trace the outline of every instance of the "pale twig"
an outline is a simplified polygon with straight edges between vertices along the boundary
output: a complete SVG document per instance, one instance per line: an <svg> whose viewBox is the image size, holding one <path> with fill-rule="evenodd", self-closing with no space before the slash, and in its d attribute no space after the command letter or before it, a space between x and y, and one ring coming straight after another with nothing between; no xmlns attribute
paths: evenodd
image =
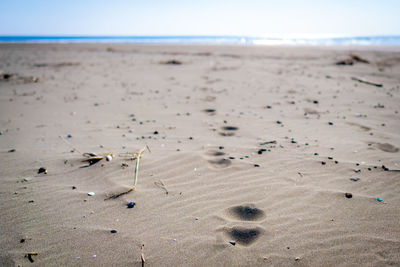
<svg viewBox="0 0 400 267"><path fill-rule="evenodd" d="M121 196L127 194L132 191L136 189L137 179L138 181L139 166L141 157L143 153L146 149L146 147L144 147L133 155L136 160L136 163L134 177L134 185L126 191L123 192L118 194L113 195L105 199L106 200L119 198Z"/></svg>
<svg viewBox="0 0 400 267"><path fill-rule="evenodd" d="M141 257L142 267L144 267L145 261L146 261L144 255L144 244L142 244L141 249Z"/></svg>

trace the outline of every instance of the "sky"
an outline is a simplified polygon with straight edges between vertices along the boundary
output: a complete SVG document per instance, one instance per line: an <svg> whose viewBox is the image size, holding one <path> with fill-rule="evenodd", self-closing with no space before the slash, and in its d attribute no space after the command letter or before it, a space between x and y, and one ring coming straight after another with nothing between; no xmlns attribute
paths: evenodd
<svg viewBox="0 0 400 267"><path fill-rule="evenodd" d="M187 35L211 35L271 37L275 36L284 37L347 36L400 35L400 0L263 0L132 0L0 0L0 35L79 35L110 36Z"/></svg>

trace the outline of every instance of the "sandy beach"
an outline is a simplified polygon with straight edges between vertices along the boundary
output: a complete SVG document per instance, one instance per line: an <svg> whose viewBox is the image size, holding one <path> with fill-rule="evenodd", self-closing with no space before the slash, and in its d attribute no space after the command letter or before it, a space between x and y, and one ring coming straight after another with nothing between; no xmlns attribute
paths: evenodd
<svg viewBox="0 0 400 267"><path fill-rule="evenodd" d="M145 260L144 266L400 266L400 49L395 47L302 47L93 44L0 44L0 221L0 266L142 266L142 256ZM104 200L111 196L128 190L133 186L136 161L134 153L142 149L136 189L115 199ZM84 152L102 160L85 162ZM108 162L104 156L114 154Z"/></svg>

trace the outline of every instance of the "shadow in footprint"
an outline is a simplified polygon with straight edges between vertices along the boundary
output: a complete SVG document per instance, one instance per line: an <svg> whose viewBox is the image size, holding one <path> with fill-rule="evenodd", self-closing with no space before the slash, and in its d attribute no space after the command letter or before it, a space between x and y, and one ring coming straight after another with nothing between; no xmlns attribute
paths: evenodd
<svg viewBox="0 0 400 267"><path fill-rule="evenodd" d="M226 131L237 131L239 128L235 126L223 126L222 129Z"/></svg>
<svg viewBox="0 0 400 267"><path fill-rule="evenodd" d="M263 219L266 217L265 212L257 208L254 205L250 204L248 205L244 205L236 206L232 207L227 210L227 214L231 217L235 219L246 221L258 221Z"/></svg>
<svg viewBox="0 0 400 267"><path fill-rule="evenodd" d="M226 159L219 159L215 160L210 160L208 161L211 165L212 166L216 168L225 168L230 166L232 162L230 161L232 160Z"/></svg>
<svg viewBox="0 0 400 267"><path fill-rule="evenodd" d="M207 113L209 115L215 115L216 114L216 110L214 109L204 109L203 112Z"/></svg>
<svg viewBox="0 0 400 267"><path fill-rule="evenodd" d="M225 155L225 153L221 151L211 151L207 152L207 155L214 156L221 156Z"/></svg>
<svg viewBox="0 0 400 267"><path fill-rule="evenodd" d="M235 133L233 133L239 129L239 128L235 126L225 126L221 127L224 132L222 132L218 133L222 136L231 136L235 135Z"/></svg>
<svg viewBox="0 0 400 267"><path fill-rule="evenodd" d="M260 227L254 228L234 227L230 228L226 228L224 229L224 233L231 239L237 242L239 245L248 246L252 244L260 237L263 232L263 231Z"/></svg>

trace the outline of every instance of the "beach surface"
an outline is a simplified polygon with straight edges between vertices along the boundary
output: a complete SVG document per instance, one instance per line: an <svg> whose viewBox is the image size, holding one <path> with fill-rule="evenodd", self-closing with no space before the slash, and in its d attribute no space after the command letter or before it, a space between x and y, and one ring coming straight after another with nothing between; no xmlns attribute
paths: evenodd
<svg viewBox="0 0 400 267"><path fill-rule="evenodd" d="M400 53L398 48L360 47L289 47L91 44L0 44L0 230L0 266L143 266L164 266L400 266ZM134 153L142 149L136 189L115 199L104 200L133 187L136 162ZM86 162L83 153L95 153L102 160ZM113 152L111 162L101 157ZM126 205L134 201L133 209Z"/></svg>

